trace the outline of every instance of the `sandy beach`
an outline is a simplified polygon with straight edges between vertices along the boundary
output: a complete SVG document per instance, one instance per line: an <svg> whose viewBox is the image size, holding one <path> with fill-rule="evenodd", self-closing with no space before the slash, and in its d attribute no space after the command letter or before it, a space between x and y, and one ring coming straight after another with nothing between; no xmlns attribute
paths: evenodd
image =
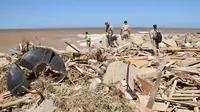
<svg viewBox="0 0 200 112"><path fill-rule="evenodd" d="M17 46L21 41L21 40L25 38L31 41L36 42L35 36L36 37L37 37L42 45L55 47L56 48L64 49L66 45L63 41L67 41L71 43L76 44L77 40L83 40L83 38L78 37L78 34L83 34L87 31L92 34L102 34L106 31L105 30L104 28L78 28L76 29L37 29L19 30L0 30L0 52L7 52L9 48L11 48ZM200 31L200 29L160 29L162 32L167 33L184 33L188 32L193 33ZM132 28L131 33L136 33L144 31L150 31L150 28ZM115 34L119 34L120 30L120 29L115 28L114 31Z"/></svg>

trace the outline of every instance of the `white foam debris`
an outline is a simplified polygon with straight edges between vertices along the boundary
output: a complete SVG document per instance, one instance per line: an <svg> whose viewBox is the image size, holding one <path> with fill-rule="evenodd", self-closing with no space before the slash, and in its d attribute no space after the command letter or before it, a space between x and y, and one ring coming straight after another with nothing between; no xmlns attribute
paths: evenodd
<svg viewBox="0 0 200 112"><path fill-rule="evenodd" d="M103 38L103 37L107 35L105 34L90 34L91 36L91 40L99 40ZM78 37L83 38L86 36L83 34L77 34ZM118 34L113 34L119 36L121 35Z"/></svg>
<svg viewBox="0 0 200 112"><path fill-rule="evenodd" d="M138 33L140 34L148 34L149 32L142 31L140 32Z"/></svg>

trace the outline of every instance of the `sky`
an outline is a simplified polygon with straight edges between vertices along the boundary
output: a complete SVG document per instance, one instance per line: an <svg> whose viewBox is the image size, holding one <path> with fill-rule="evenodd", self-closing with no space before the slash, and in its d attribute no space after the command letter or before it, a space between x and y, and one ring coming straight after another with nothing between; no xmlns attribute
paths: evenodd
<svg viewBox="0 0 200 112"><path fill-rule="evenodd" d="M158 27L187 28L200 28L200 0L0 0L0 29L9 29L44 28L60 28L83 27L105 27L104 24L107 20L113 27L120 27L123 23L124 20L127 20L129 25L132 27L152 27L153 24L157 24Z"/></svg>

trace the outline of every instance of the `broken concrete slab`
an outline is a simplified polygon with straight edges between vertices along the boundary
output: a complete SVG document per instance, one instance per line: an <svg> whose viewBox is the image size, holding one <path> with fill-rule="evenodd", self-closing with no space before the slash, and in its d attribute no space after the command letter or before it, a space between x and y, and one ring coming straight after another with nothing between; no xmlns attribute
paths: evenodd
<svg viewBox="0 0 200 112"><path fill-rule="evenodd" d="M143 42L144 44L144 41L142 37L142 35L138 34L134 34L131 36L131 40L137 44L138 45L142 44Z"/></svg>
<svg viewBox="0 0 200 112"><path fill-rule="evenodd" d="M105 49L106 48L108 43L107 42L107 37L105 36L103 36L102 41L102 45Z"/></svg>
<svg viewBox="0 0 200 112"><path fill-rule="evenodd" d="M147 65L149 62L146 60L135 60L133 61L134 65L138 68L142 68L140 67Z"/></svg>
<svg viewBox="0 0 200 112"><path fill-rule="evenodd" d="M155 73L157 69L155 68L150 67L148 68L142 68L138 70L138 75L144 78L148 77L149 74Z"/></svg>
<svg viewBox="0 0 200 112"><path fill-rule="evenodd" d="M49 100L45 100L32 112L55 112L53 111L57 108L53 105L53 102Z"/></svg>
<svg viewBox="0 0 200 112"><path fill-rule="evenodd" d="M147 41L143 43L141 47L144 48L142 47L146 48L150 48L150 49L154 48L154 47L151 42L152 41Z"/></svg>
<svg viewBox="0 0 200 112"><path fill-rule="evenodd" d="M172 47L176 47L177 45L174 39L163 39L162 41L167 44L171 46Z"/></svg>
<svg viewBox="0 0 200 112"><path fill-rule="evenodd" d="M117 61L110 63L108 66L106 73L105 72L103 83L108 84L120 82L124 80L125 78L126 80L127 74L127 65L129 64L124 63L121 61ZM132 65L130 65L129 72L128 82L129 82L128 84L133 91L134 89L134 82L133 78L137 75L137 71L136 67L135 67Z"/></svg>
<svg viewBox="0 0 200 112"><path fill-rule="evenodd" d="M159 43L159 47L162 48L166 48L167 47L166 44L162 43Z"/></svg>

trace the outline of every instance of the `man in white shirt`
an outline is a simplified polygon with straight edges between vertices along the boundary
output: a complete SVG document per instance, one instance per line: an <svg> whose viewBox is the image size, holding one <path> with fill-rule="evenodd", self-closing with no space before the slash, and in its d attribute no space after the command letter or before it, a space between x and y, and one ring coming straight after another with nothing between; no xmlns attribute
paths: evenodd
<svg viewBox="0 0 200 112"><path fill-rule="evenodd" d="M127 22L128 21L124 21L124 24L122 25L120 35L122 36L122 40L126 39L126 41L129 37L130 35L130 28Z"/></svg>

